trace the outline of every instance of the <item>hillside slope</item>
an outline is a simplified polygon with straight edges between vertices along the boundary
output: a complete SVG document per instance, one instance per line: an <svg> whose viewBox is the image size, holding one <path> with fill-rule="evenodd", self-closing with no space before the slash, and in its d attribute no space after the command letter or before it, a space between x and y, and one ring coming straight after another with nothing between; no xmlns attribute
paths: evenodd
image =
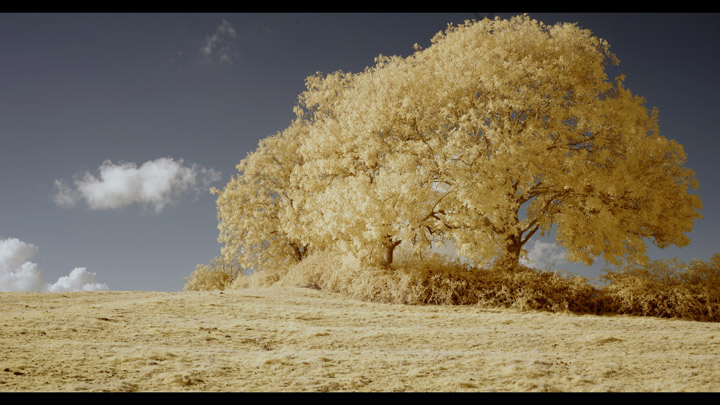
<svg viewBox="0 0 720 405"><path fill-rule="evenodd" d="M304 288L277 287L216 292L0 293L0 391L720 391L720 324L621 316L589 316L458 306L409 306L360 302L327 292Z"/></svg>

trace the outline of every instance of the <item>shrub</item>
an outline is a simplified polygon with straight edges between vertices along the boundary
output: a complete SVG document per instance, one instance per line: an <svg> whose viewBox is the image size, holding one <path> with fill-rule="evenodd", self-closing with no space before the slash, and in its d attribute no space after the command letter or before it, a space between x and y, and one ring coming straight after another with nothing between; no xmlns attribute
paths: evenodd
<svg viewBox="0 0 720 405"><path fill-rule="evenodd" d="M231 286L240 271L239 266L229 264L219 259L212 259L209 265L203 264L198 264L193 272L187 277L185 277L186 283L183 289L187 291L218 290L223 290Z"/></svg>
<svg viewBox="0 0 720 405"><path fill-rule="evenodd" d="M694 260L687 264L674 259L653 261L644 266L635 263L631 263L616 271L607 269L603 279L608 283L603 287L608 299L609 310L615 313L624 314L688 319L702 321L720 321L720 254L715 254L708 264L699 260Z"/></svg>
<svg viewBox="0 0 720 405"><path fill-rule="evenodd" d="M720 254L715 254L709 263L695 260L687 264L674 260L654 261L645 266L634 263L617 270L607 269L601 279L606 283L601 287L593 285L584 277L538 270L522 266L512 269L484 269L467 266L438 255L421 258L413 256L401 257L390 267L368 265L353 256L329 251L319 251L288 268L261 271L251 275L235 277L232 288L261 287L276 285L305 287L337 292L356 299L375 302L416 305L471 305L585 314L621 314L720 322ZM203 274L199 279L207 279L204 285L211 285L215 278Z"/></svg>
<svg viewBox="0 0 720 405"><path fill-rule="evenodd" d="M340 255L327 251L314 253L301 262L292 266L283 274L272 277L256 275L251 276L263 281L254 285L280 285L306 287L339 292L353 298L367 301L416 305L420 304L501 306L514 308L587 313L598 313L603 306L600 302L601 298L598 290L581 277L569 277L522 267L512 271L495 269L491 270L472 268L437 255L425 258L400 261L389 268L369 266L349 255Z"/></svg>

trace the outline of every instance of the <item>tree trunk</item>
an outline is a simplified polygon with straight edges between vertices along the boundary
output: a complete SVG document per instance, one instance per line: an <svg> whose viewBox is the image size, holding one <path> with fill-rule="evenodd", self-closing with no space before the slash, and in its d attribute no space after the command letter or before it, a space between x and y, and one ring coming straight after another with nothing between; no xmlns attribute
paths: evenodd
<svg viewBox="0 0 720 405"><path fill-rule="evenodd" d="M386 267L390 267L391 263L392 265L393 259L394 249L402 242L400 241L396 241L394 242L390 241L390 243L386 245L385 246L384 265Z"/></svg>
<svg viewBox="0 0 720 405"><path fill-rule="evenodd" d="M514 270L518 268L520 264L520 256L522 251L521 236L518 235L507 237L505 249L502 256L497 261L497 267L501 269Z"/></svg>

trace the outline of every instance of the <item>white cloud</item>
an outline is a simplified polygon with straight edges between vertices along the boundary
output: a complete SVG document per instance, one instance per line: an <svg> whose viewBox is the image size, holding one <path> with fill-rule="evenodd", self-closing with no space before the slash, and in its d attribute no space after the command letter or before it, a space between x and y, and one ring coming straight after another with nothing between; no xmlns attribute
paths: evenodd
<svg viewBox="0 0 720 405"><path fill-rule="evenodd" d="M548 270L552 269L566 261L564 249L551 242L535 241L534 245L528 252L527 258L520 259L523 265Z"/></svg>
<svg viewBox="0 0 720 405"><path fill-rule="evenodd" d="M60 277L57 282L49 286L49 291L54 292L88 291L108 290L106 283L96 283L96 273L89 272L83 267L77 267L67 276Z"/></svg>
<svg viewBox="0 0 720 405"><path fill-rule="evenodd" d="M200 48L200 61L207 64L219 64L232 65L238 53L235 43L235 39L237 36L237 32L230 23L223 19L221 23L216 28L214 33L206 37Z"/></svg>
<svg viewBox="0 0 720 405"><path fill-rule="evenodd" d="M60 277L56 283L52 284L45 283L43 274L36 263L29 261L39 251L36 246L19 240L15 238L0 239L0 292L16 291L21 292L57 292L90 291L108 290L108 285L96 282L96 273L88 272L85 267L76 268L67 276Z"/></svg>
<svg viewBox="0 0 720 405"><path fill-rule="evenodd" d="M181 194L192 191L197 192L207 190L213 182L219 181L221 177L219 172L194 165L185 166L182 159L176 161L171 158L162 158L146 162L139 167L134 163L123 162L118 165L106 160L99 168L98 177L88 172L76 177L73 187L67 186L60 180L55 180L56 192L54 199L55 203L66 208L73 207L83 203L93 210L117 209L136 204L153 207L156 213L161 212L166 206L175 202Z"/></svg>

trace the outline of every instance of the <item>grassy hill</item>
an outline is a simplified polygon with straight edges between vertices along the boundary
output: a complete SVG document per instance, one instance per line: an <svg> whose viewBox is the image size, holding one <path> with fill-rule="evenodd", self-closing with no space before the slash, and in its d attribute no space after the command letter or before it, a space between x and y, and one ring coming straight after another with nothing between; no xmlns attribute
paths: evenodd
<svg viewBox="0 0 720 405"><path fill-rule="evenodd" d="M299 287L274 287L216 291L154 292L0 293L0 391L433 391L720 391L720 323L628 316L602 316L484 308L474 305L456 306L386 304L355 300L331 292Z"/></svg>

